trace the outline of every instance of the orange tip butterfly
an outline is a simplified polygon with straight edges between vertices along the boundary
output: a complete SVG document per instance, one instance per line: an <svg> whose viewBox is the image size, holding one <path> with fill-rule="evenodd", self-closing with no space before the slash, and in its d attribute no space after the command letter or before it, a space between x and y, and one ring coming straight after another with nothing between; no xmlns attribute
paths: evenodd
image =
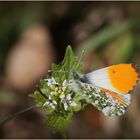
<svg viewBox="0 0 140 140"><path fill-rule="evenodd" d="M85 74L81 75L76 72L77 71L73 71L73 76L78 85L82 88L84 92L83 93L87 95L91 98L86 99L94 105L97 109L101 111L107 116L119 116L123 114L130 104L130 93L136 85L140 77L138 72L136 68L133 64L116 64L118 65L114 65L107 67ZM74 91L77 88L73 88ZM93 100L91 101L90 99L91 99Z"/></svg>

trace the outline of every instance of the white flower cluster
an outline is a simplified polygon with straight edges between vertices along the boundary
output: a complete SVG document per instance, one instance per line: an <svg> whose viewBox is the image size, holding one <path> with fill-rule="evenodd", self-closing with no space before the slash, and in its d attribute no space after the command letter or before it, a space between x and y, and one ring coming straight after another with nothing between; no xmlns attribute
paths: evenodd
<svg viewBox="0 0 140 140"><path fill-rule="evenodd" d="M50 93L48 97L48 99L44 104L43 106L48 106L52 108L52 109L56 109L59 105L59 103L61 103L65 111L67 111L69 106L72 107L78 106L76 105L78 104L74 101L73 100L72 96L72 92L68 90L68 83L65 79L62 84L57 83L55 79L53 77L50 79L45 79L45 82L46 80L48 86L50 89Z"/></svg>
<svg viewBox="0 0 140 140"><path fill-rule="evenodd" d="M71 94L70 93L68 94L67 95L62 97L61 95L60 99L61 97L61 102L63 105L66 112L67 110L69 105L70 106L75 107L77 104L73 101L72 100Z"/></svg>
<svg viewBox="0 0 140 140"><path fill-rule="evenodd" d="M53 85L58 84L53 77L50 79L45 79L45 81L47 81L48 86L49 86Z"/></svg>

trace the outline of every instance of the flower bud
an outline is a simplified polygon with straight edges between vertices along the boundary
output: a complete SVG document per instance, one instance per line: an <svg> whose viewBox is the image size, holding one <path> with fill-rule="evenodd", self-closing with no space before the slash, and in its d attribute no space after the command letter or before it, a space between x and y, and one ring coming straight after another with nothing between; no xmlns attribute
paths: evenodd
<svg viewBox="0 0 140 140"><path fill-rule="evenodd" d="M53 90L55 90L56 86L52 85L50 85L50 88Z"/></svg>

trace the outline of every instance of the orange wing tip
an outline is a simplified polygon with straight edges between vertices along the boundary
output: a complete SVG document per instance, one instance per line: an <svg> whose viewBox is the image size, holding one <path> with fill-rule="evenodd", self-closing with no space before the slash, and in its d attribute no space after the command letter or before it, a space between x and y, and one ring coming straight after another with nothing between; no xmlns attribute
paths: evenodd
<svg viewBox="0 0 140 140"><path fill-rule="evenodd" d="M108 69L110 80L112 85L119 93L124 94L125 94L133 90L140 78L140 75L139 70L138 70L136 65L134 64L117 64L119 65L115 65L108 67Z"/></svg>

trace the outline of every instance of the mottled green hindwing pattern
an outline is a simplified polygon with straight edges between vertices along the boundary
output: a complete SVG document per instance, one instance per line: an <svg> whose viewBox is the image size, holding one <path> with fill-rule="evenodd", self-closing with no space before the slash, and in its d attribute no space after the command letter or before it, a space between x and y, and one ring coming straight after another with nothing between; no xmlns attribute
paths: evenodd
<svg viewBox="0 0 140 140"><path fill-rule="evenodd" d="M129 104L123 104L119 103L116 99L107 93L104 92L99 89L101 88L93 87L92 85L79 82L77 82L77 84L81 90L80 92L82 92L82 97L83 95L86 100L88 104L89 103L95 106L96 108L104 113L104 115L109 116L119 116L125 113L125 110L128 108Z"/></svg>

